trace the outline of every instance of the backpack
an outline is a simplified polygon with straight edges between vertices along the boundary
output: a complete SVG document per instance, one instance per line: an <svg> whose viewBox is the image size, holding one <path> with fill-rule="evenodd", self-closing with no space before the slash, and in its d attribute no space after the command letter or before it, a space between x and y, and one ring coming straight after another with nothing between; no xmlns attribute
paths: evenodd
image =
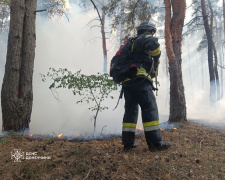
<svg viewBox="0 0 225 180"><path fill-rule="evenodd" d="M127 40L124 44L125 45L121 45L119 49L113 58L112 58L110 66L110 78L111 76L116 84L120 84L122 82L128 77L129 77L131 64L132 64L134 57L132 53L133 51L133 44L136 38L135 36L135 38L131 38Z"/></svg>

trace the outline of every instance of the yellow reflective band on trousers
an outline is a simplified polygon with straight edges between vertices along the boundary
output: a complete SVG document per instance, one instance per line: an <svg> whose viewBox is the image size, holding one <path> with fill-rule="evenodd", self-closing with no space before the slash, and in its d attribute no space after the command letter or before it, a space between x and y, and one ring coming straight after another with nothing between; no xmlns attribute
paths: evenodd
<svg viewBox="0 0 225 180"><path fill-rule="evenodd" d="M121 131L126 132L124 131L132 132L136 132L136 124L134 123L123 123L123 130Z"/></svg>
<svg viewBox="0 0 225 180"><path fill-rule="evenodd" d="M143 123L144 128L145 127L152 126L159 125L159 120L156 121L146 122Z"/></svg>
<svg viewBox="0 0 225 180"><path fill-rule="evenodd" d="M134 123L123 123L123 127L131 127L136 128L136 124Z"/></svg>
<svg viewBox="0 0 225 180"><path fill-rule="evenodd" d="M135 133L136 132L136 128L128 127L123 127L122 131L125 132L134 132Z"/></svg>
<svg viewBox="0 0 225 180"><path fill-rule="evenodd" d="M151 131L160 129L159 122L159 120L156 121L148 122L143 123L144 131Z"/></svg>
<svg viewBox="0 0 225 180"><path fill-rule="evenodd" d="M149 51L151 56L154 56L152 57L159 55L161 51L160 50L160 45L158 48L153 51Z"/></svg>
<svg viewBox="0 0 225 180"><path fill-rule="evenodd" d="M159 127L161 126L158 125L154 126L144 127L144 131L147 132L148 131L159 130L161 128Z"/></svg>

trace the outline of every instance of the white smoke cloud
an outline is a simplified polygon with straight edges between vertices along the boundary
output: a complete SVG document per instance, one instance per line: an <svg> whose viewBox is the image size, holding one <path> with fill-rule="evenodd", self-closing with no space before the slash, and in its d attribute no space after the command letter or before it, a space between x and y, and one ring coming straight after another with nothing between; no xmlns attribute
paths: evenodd
<svg viewBox="0 0 225 180"><path fill-rule="evenodd" d="M37 16L37 35L36 54L34 68L34 76L33 83L34 97L32 114L30 128L30 132L35 133L51 134L52 132L69 134L87 132L93 132L93 121L89 120L95 113L88 110L88 104L75 104L79 97L75 97L70 90L60 88L57 92L61 101L56 100L48 88L50 81L42 82L40 73L46 74L50 67L57 68L66 68L75 72L81 69L84 74L95 74L103 71L103 57L101 39L97 39L91 43L86 41L101 36L100 29L92 29L91 33L88 28L83 28L88 22L97 16L95 11L90 11L84 14L80 13L79 7L71 6L73 13L69 14L69 23L66 18L64 20L51 22L44 17ZM186 98L187 106L188 119L195 119L206 120L206 122L210 122L223 120L225 116L224 111L225 99L218 102L215 108L209 107L209 96L207 80L205 82L204 89L200 88L202 78L199 74L201 65L201 55L193 56L193 52L196 48L191 45L189 50L191 58L189 63L186 43L184 43L183 56L183 74ZM121 133L122 125L122 121L124 110L124 99L120 100L120 104L115 111L111 111L116 105L119 92L115 92L116 100L108 100L104 103L109 106L109 110L100 113L97 122L97 132L101 132L103 126L107 125L102 132L109 133ZM157 100L161 122L168 120L169 108L169 79L166 78L165 71L165 57L161 56L161 61L159 75L158 79L160 83ZM115 53L114 44L108 44L108 66L112 57ZM204 69L205 80L209 78L207 69ZM1 83L4 74L3 69L0 73ZM140 113L138 123L140 126L142 121ZM205 56L204 62L207 67L207 56ZM189 66L191 66L191 77L189 74ZM1 54L7 53L1 49ZM163 54L166 51L162 48ZM100 23L96 21L96 26ZM3 123L0 120L0 125ZM162 41L162 47L164 42ZM199 63L197 67L196 63Z"/></svg>
<svg viewBox="0 0 225 180"><path fill-rule="evenodd" d="M32 114L31 131L35 133L55 131L60 132L76 131L81 132L93 132L93 121L90 120L94 113L88 110L89 105L85 103L81 104L76 104L76 101L80 98L74 96L70 90L62 89L57 90L61 102L58 102L53 96L51 92L48 88L49 83L42 83L39 73L46 73L50 67L56 68L67 68L72 71L75 72L81 69L81 72L85 74L97 74L97 72L102 72L103 68L103 57L101 39L96 39L94 43L90 43L89 40L101 36L100 29L93 29L91 34L88 28L84 28L87 23L96 17L96 12L94 11L84 14L79 13L79 8L74 7L73 14L69 15L70 22L64 21L49 23L49 21L44 21L43 25L43 18L39 17L37 20L37 41L34 76L34 105ZM100 131L100 129L109 118L101 117L101 112L97 121L98 127L97 131ZM100 24L97 20L96 25ZM99 121L104 118L103 122Z"/></svg>
<svg viewBox="0 0 225 180"><path fill-rule="evenodd" d="M103 71L103 57L101 39L97 39L101 36L99 27L90 31L89 28L84 28L88 22L97 16L96 11L90 11L84 14L81 13L78 7L72 5L73 11L68 15L69 19L69 23L66 18L64 20L51 22L45 17L37 16L36 25L36 52L33 79L33 90L34 96L33 107L30 126L30 132L35 133L48 133L71 132L71 134L75 132L93 132L93 121L90 120L94 113L88 110L88 105L84 103L82 104L76 104L76 101L80 98L74 96L70 90L64 89L60 89L57 91L61 101L56 100L48 88L51 82L47 80L47 82L42 82L40 74L46 74L50 67L57 68L67 68L73 72L80 70L85 74L96 74ZM109 124L113 122L114 126L108 125L104 130L117 132L121 131L121 118L110 118L112 111L113 107L117 100L108 101L112 103L109 110L103 113L100 113L97 122L97 131L101 131L101 129L105 124ZM112 57L111 53L115 53L109 48L108 55ZM5 72L1 71L1 82ZM97 36L96 40L89 41L90 39L94 39ZM0 54L6 54L6 50ZM95 25L99 25L98 20ZM5 62L5 58L2 63L3 65ZM113 116L117 116L115 112ZM115 123L115 119L117 119L117 123ZM0 125L3 125L1 120Z"/></svg>

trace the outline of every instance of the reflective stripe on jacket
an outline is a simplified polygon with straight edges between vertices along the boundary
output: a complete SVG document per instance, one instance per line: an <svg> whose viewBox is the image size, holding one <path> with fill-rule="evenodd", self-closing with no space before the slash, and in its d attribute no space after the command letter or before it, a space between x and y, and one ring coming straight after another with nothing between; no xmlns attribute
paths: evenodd
<svg viewBox="0 0 225 180"><path fill-rule="evenodd" d="M142 68L137 68L137 72L136 77L147 77L147 79L151 81L151 77L150 74L147 73L145 69L141 67ZM123 83L128 81L131 80L131 79L127 77L123 82Z"/></svg>

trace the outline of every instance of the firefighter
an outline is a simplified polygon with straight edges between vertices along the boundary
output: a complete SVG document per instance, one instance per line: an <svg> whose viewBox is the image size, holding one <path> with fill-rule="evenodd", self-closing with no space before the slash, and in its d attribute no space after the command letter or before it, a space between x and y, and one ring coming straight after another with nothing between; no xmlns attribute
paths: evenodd
<svg viewBox="0 0 225 180"><path fill-rule="evenodd" d="M169 142L163 142L161 136L161 132L159 126L159 119L158 110L155 97L153 93L153 83L151 77L155 77L158 67L160 54L161 56L160 46L157 38L153 37L156 31L155 25L151 21L147 22L143 22L138 26L137 31L138 35L134 42L133 47L133 61L132 68L136 66L136 71L130 71L135 72L136 76L132 75L128 78L123 81L123 86L125 101L125 111L123 119L122 142L124 146L124 150L126 151L137 146L135 142L135 137L136 127L138 116L138 104L141 107L142 119L146 140L150 151L163 150L169 148L172 144ZM154 60L154 66L152 63ZM150 71L152 72L150 75Z"/></svg>

